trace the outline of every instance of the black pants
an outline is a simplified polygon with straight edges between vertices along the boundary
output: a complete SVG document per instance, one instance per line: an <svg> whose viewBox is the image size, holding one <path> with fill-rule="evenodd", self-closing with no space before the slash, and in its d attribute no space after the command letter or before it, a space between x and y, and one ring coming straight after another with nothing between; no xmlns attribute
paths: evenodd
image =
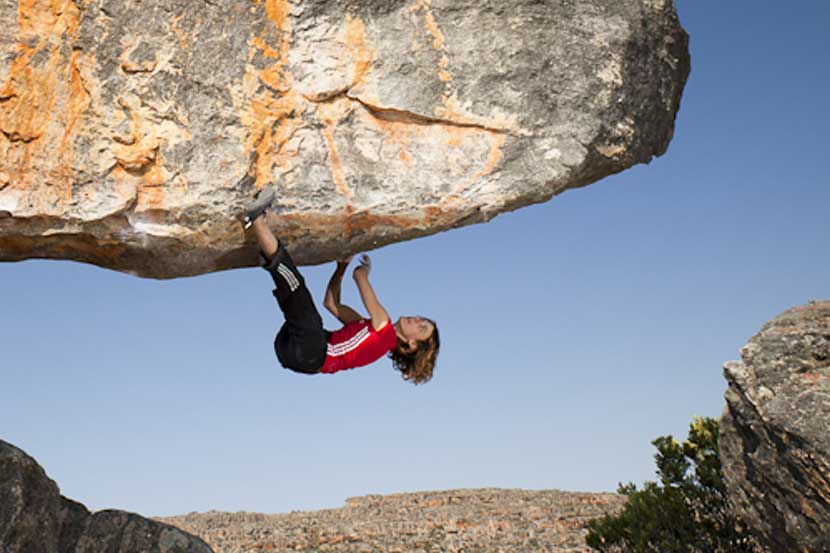
<svg viewBox="0 0 830 553"><path fill-rule="evenodd" d="M329 334L323 327L322 319L305 284L304 279L297 269L281 241L277 253L262 266L271 274L276 286L273 293L285 317L285 322L276 335L274 345L277 358L283 366L297 372L309 374L315 374L319 372L325 360Z"/></svg>

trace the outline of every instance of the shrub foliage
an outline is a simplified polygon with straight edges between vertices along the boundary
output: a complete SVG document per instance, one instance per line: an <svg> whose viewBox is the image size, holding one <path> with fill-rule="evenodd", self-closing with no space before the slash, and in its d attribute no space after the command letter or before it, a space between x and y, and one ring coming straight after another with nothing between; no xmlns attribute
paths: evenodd
<svg viewBox="0 0 830 553"><path fill-rule="evenodd" d="M759 551L741 523L729 513L718 448L718 420L709 418L695 418L691 424L687 440L680 444L670 436L661 436L651 442L657 450L655 457L659 482L646 482L640 491L634 484L620 485L617 492L627 496L628 502L620 514L616 516L609 515L591 522L586 542L594 550L610 553L755 553Z"/></svg>

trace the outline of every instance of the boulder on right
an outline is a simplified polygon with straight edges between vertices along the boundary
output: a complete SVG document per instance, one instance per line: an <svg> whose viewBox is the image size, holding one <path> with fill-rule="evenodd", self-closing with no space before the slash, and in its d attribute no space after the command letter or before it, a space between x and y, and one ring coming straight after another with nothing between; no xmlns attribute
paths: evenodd
<svg viewBox="0 0 830 553"><path fill-rule="evenodd" d="M816 553L830 551L830 301L813 301L808 304L790 309L763 325L761 329L741 350L742 362L728 362L723 367L728 386L725 396L727 404L720 426L720 450L724 480L736 515L744 521L761 544L773 553Z"/></svg>

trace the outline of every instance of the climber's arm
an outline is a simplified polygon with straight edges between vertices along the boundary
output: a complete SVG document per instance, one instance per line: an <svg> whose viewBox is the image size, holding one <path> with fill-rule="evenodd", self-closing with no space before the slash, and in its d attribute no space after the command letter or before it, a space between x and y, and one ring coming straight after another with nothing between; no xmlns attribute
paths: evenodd
<svg viewBox="0 0 830 553"><path fill-rule="evenodd" d="M338 261L337 267L328 284L325 295L324 303L324 307L334 315L341 323L346 324L360 319L363 317L350 307L340 303L340 295L342 278L349 261Z"/></svg>
<svg viewBox="0 0 830 553"><path fill-rule="evenodd" d="M347 324L361 319L364 317L347 305L339 304L333 308L329 308L329 311L343 324Z"/></svg>
<svg viewBox="0 0 830 553"><path fill-rule="evenodd" d="M381 306L371 285L368 278L371 264L368 256L364 254L361 259L361 265L354 269L353 275L361 296L363 303L370 315L372 324L375 330L378 330L391 319L385 309Z"/></svg>

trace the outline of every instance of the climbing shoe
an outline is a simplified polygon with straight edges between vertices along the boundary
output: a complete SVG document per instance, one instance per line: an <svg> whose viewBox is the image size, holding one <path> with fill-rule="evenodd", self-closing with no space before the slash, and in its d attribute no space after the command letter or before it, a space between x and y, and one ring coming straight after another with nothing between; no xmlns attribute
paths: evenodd
<svg viewBox="0 0 830 553"><path fill-rule="evenodd" d="M256 177L250 174L247 174L241 178L236 184L235 189L240 190L246 190L255 187L256 181Z"/></svg>
<svg viewBox="0 0 830 553"><path fill-rule="evenodd" d="M246 215L243 221L245 229L249 228L257 218L264 214L271 206L276 194L274 188L270 186L268 186L259 191L256 195L254 200L247 206Z"/></svg>

